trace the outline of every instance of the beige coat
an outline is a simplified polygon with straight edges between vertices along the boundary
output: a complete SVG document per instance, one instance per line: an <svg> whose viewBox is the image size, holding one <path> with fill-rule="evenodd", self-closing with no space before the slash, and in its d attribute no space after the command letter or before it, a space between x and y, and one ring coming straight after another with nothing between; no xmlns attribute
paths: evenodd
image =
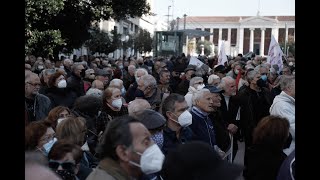
<svg viewBox="0 0 320 180"><path fill-rule="evenodd" d="M106 158L102 160L101 160L99 164L89 175L86 179L87 180L128 180L132 179L125 171L122 167L120 167L119 163L115 161L110 158Z"/></svg>

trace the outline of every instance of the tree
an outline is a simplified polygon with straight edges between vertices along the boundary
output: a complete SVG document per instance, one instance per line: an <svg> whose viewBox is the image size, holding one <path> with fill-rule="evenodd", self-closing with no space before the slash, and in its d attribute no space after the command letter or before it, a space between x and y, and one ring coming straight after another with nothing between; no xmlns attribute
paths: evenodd
<svg viewBox="0 0 320 180"><path fill-rule="evenodd" d="M287 54L293 54L291 55L295 56L295 45L294 36L289 35L288 37L288 41L286 45L287 50L289 50L289 53ZM281 43L279 44L281 48L283 50L283 54L284 53L288 51L285 51L285 43Z"/></svg>
<svg viewBox="0 0 320 180"><path fill-rule="evenodd" d="M204 54L207 55L211 54L212 50L211 45L213 45L210 41L204 40L206 41L198 41L197 46L196 44L197 53L200 54L201 54L202 48L201 50L201 45L204 45Z"/></svg>
<svg viewBox="0 0 320 180"><path fill-rule="evenodd" d="M97 53L102 54L100 53L108 54L111 52L115 51L120 45L119 40L119 35L117 34L113 31L111 31L111 35L110 36L108 32L100 31L98 27L93 27L93 28L89 30L90 34L90 39L85 42L85 44L89 49L92 55L93 54Z"/></svg>
<svg viewBox="0 0 320 180"><path fill-rule="evenodd" d="M139 33L136 37L134 41L134 46L136 51L137 49L139 53L146 52L150 52L152 49L153 39L151 37L150 33L146 30L141 29L140 28Z"/></svg>
<svg viewBox="0 0 320 180"><path fill-rule="evenodd" d="M81 47L84 42L90 38L89 28L95 23L97 23L101 20L108 20L112 18L118 21L130 17L139 17L150 12L150 7L145 0L57 0L53 1L49 0L26 0L26 22L27 26L26 30L26 42L30 39L38 39L34 35L33 31L55 31L55 37L51 37L57 42L53 47L53 52L56 57L60 49L65 48L70 50ZM33 47L30 47L30 43L26 43L27 49L31 51ZM47 35L52 35L52 33L47 33ZM35 42L39 42L36 40L32 41Z"/></svg>

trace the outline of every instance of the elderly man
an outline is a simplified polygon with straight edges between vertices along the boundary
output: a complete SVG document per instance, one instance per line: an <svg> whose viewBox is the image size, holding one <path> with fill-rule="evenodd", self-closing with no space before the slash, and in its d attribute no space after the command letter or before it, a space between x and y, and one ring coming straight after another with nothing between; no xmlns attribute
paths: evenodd
<svg viewBox="0 0 320 180"><path fill-rule="evenodd" d="M215 110L214 103L214 99L211 93L208 89L200 89L202 90L196 92L193 97L193 106L191 110L192 118L192 123L190 126L191 129L199 140L207 143L214 149L222 156L224 156L224 152L219 148L216 141L216 137L214 129L213 121L212 120L209 116L209 114Z"/></svg>
<svg viewBox="0 0 320 180"><path fill-rule="evenodd" d="M96 76L95 77L96 80L98 80L102 81L104 85L104 89L108 86L110 79L109 80L110 74L107 70L103 69L97 69L95 73Z"/></svg>
<svg viewBox="0 0 320 180"><path fill-rule="evenodd" d="M186 95L188 91L190 81L195 75L196 70L196 66L194 65L188 65L186 69L184 70L185 74L185 79L184 79L179 83L177 89L176 87L175 93L181 94L182 95ZM182 75L181 77L183 77Z"/></svg>
<svg viewBox="0 0 320 180"><path fill-rule="evenodd" d="M147 73L149 72L145 69L143 68L140 68L136 69L136 70L134 74L135 78L135 82L129 86L129 90L128 88L127 91L125 98L126 102L129 102L135 99L135 93L137 89L138 85L137 83L141 76L149 74Z"/></svg>
<svg viewBox="0 0 320 180"><path fill-rule="evenodd" d="M170 93L173 93L173 91L169 85L170 81L170 72L167 70L162 70L159 72L159 76L160 78L157 86L158 90L161 92L161 96L163 97L164 100Z"/></svg>
<svg viewBox="0 0 320 180"><path fill-rule="evenodd" d="M74 64L72 67L72 73L70 77L68 77L67 82L69 88L77 94L77 98L78 97L85 95L84 84L83 79L85 75L85 69L83 65L81 64Z"/></svg>
<svg viewBox="0 0 320 180"><path fill-rule="evenodd" d="M173 93L168 96L164 101L162 107L162 113L166 119L166 127L165 127L163 132L164 140L162 151L166 154L171 150L176 148L179 144L182 144L192 140L194 140L194 135L192 131L188 126L192 124L192 116L188 110L188 105L183 96L179 94Z"/></svg>
<svg viewBox="0 0 320 180"><path fill-rule="evenodd" d="M136 117L137 114L143 110L147 109L151 109L151 104L150 106L149 102L144 99L136 99L132 101L128 104L128 114L133 117Z"/></svg>
<svg viewBox="0 0 320 180"><path fill-rule="evenodd" d="M287 118L289 120L290 126L289 130L292 137L292 141L289 148L283 150L288 156L295 148L295 77L293 76L288 76L284 75L281 80L280 84L282 91L281 93L274 98L273 103L270 108L270 114L272 115L276 115Z"/></svg>
<svg viewBox="0 0 320 180"><path fill-rule="evenodd" d="M123 80L124 82L124 86L126 90L128 90L129 86L135 82L135 76L134 74L136 70L136 67L133 65L129 65L128 68L128 73L124 76Z"/></svg>
<svg viewBox="0 0 320 180"><path fill-rule="evenodd" d="M123 116L109 122L102 139L102 141L97 149L100 154L102 159L94 171L88 176L87 180L117 179L139 179L145 174L147 175L158 172L161 170L164 159L164 155L156 144L151 139L151 135L147 128L139 121L129 116Z"/></svg>
<svg viewBox="0 0 320 180"><path fill-rule="evenodd" d="M250 86L246 86L241 90L240 90L236 96L234 96L235 101L240 105L240 127L244 137L245 141L245 148L244 165L247 166L247 150L252 144L252 138L253 131L256 126L261 119L266 116L270 115L269 110L272 103L274 97L267 88L259 86L258 82L262 80L260 72L256 70L252 70L247 72L247 80ZM243 175L246 176L246 168Z"/></svg>
<svg viewBox="0 0 320 180"><path fill-rule="evenodd" d="M39 94L40 84L41 86L40 79L37 74L33 73L27 73L25 77L25 122L26 126L29 122L40 120L41 120L47 117L48 114L51 109L51 103L50 99L46 96L41 94Z"/></svg>
<svg viewBox="0 0 320 180"><path fill-rule="evenodd" d="M146 99L150 104L152 109L156 111L159 111L162 100L161 93L157 88L157 84L155 79L152 75L146 74L148 75L141 76L137 83L138 85L137 89L135 93L135 97L138 98Z"/></svg>
<svg viewBox="0 0 320 180"><path fill-rule="evenodd" d="M73 64L73 61L70 59L66 59L63 61L63 65L66 73L67 73L67 77L70 77L72 73L72 69L71 68Z"/></svg>

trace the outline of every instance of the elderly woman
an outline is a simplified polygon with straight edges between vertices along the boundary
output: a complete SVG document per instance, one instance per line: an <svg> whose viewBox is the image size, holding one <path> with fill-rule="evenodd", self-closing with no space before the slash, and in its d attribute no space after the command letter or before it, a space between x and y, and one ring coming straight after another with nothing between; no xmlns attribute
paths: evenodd
<svg viewBox="0 0 320 180"><path fill-rule="evenodd" d="M184 96L187 103L189 107L189 110L191 110L192 104L192 100L193 94L199 90L203 89L205 86L203 82L203 78L201 77L193 77L190 81L190 85L188 91L188 93Z"/></svg>
<svg viewBox="0 0 320 180"><path fill-rule="evenodd" d="M108 87L104 92L102 98L102 111L97 120L97 132L103 132L109 121L111 121L113 118L127 114L128 114L128 110L126 106L123 105L123 102L121 97L121 93L119 89L118 88Z"/></svg>
<svg viewBox="0 0 320 180"><path fill-rule="evenodd" d="M50 122L46 120L41 120L43 121L34 121L29 124L25 127L25 150L38 151L42 152L46 157L50 151L52 146L57 140L55 137L55 132L52 128Z"/></svg>
<svg viewBox="0 0 320 180"><path fill-rule="evenodd" d="M209 76L208 79L208 84L209 86L213 86L218 87L219 83L220 85L221 78L218 76L214 74L213 74Z"/></svg>
<svg viewBox="0 0 320 180"><path fill-rule="evenodd" d="M64 106L58 106L54 108L53 108L49 113L47 117L47 120L51 122L51 125L54 130L56 129L57 124L61 122L62 120L66 119L66 118L71 116L71 112L69 108Z"/></svg>
<svg viewBox="0 0 320 180"><path fill-rule="evenodd" d="M52 74L50 78L48 83L49 87L47 91L48 92L47 95L50 99L51 101L52 107L55 107L60 105L65 106L69 108L72 108L74 102L77 97L77 94L68 87L67 88L67 84L65 76L62 72L57 72L53 74Z"/></svg>
<svg viewBox="0 0 320 180"><path fill-rule="evenodd" d="M126 91L126 90L123 85L123 81L120 79L114 79L110 81L109 87L118 88L121 92L121 96L124 97L125 97Z"/></svg>

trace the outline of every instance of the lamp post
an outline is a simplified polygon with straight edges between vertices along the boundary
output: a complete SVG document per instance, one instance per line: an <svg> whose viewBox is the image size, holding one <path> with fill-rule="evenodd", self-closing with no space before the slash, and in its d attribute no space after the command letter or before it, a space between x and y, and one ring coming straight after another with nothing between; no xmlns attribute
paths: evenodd
<svg viewBox="0 0 320 180"><path fill-rule="evenodd" d="M168 6L168 32L170 29L170 25L169 21L170 13L170 7L172 6Z"/></svg>

